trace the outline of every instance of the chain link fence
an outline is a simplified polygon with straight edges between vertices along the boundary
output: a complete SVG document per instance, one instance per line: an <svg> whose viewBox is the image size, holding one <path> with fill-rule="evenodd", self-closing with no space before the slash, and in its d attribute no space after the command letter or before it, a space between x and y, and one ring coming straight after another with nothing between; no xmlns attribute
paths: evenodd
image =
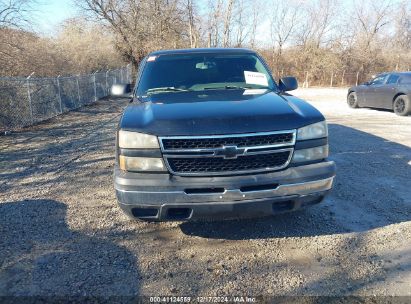
<svg viewBox="0 0 411 304"><path fill-rule="evenodd" d="M99 71L92 74L85 75L57 77L53 78L38 78L30 76L26 78L16 77L0 77L0 130L2 131L20 128L31 125L94 102L99 99L109 95L109 92L112 85L118 83L132 83L132 70L131 63L125 67L113 70L103 71Z"/></svg>
<svg viewBox="0 0 411 304"><path fill-rule="evenodd" d="M338 70L331 72L325 72L314 74L307 72L299 77L299 81L302 87L318 86L321 87L348 87L360 84L371 79L380 72L371 73L355 72L347 72L343 70Z"/></svg>

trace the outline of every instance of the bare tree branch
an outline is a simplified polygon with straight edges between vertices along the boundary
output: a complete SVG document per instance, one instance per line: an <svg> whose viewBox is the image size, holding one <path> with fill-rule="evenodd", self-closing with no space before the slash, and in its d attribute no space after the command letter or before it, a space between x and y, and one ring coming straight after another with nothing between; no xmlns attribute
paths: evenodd
<svg viewBox="0 0 411 304"><path fill-rule="evenodd" d="M21 28L30 24L31 23L30 19L30 15L33 11L33 7L37 2L34 0L0 0L0 28L8 27Z"/></svg>

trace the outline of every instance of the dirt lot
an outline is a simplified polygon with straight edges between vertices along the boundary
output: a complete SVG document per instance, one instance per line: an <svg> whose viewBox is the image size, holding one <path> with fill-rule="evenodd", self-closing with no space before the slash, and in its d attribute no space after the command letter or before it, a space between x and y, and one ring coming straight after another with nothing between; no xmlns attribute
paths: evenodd
<svg viewBox="0 0 411 304"><path fill-rule="evenodd" d="M295 95L306 98L326 115L329 123L331 158L337 163L338 171L334 192L323 204L301 212L260 219L213 222L162 223L153 224L129 220L118 208L112 184L114 130L126 101L106 100L54 119L31 129L0 137L0 295L77 295L100 296L123 295L199 295L203 296L238 295L411 295L411 117L399 117L390 112L367 109L351 110L345 104L345 90L331 89L306 89L296 91Z"/></svg>

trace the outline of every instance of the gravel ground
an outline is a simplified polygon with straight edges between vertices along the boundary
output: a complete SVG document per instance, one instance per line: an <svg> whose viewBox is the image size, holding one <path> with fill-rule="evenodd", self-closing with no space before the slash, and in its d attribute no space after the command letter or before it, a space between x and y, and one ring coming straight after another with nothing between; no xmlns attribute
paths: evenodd
<svg viewBox="0 0 411 304"><path fill-rule="evenodd" d="M194 295L205 296L238 295L411 295L411 117L399 117L391 112L366 109L351 110L345 104L346 89L299 89L294 94L308 100L325 114L329 123L331 157L337 164L338 170L334 191L323 204L299 212L258 219L205 222L148 223L131 220L123 214L117 205L112 183L115 129L126 100L102 100L93 105L61 116L32 128L0 137L0 295L112 296L117 295Z"/></svg>

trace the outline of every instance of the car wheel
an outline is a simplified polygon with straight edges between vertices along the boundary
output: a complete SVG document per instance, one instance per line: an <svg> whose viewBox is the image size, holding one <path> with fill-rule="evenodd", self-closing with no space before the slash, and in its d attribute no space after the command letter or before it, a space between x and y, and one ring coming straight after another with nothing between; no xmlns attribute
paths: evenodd
<svg viewBox="0 0 411 304"><path fill-rule="evenodd" d="M394 112L398 115L402 116L406 116L410 114L411 114L411 103L409 98L405 95L400 95L394 100L393 107Z"/></svg>
<svg viewBox="0 0 411 304"><path fill-rule="evenodd" d="M358 104L357 96L356 92L353 92L349 93L349 94L347 98L347 102L349 106L349 107L353 108L357 108L359 107Z"/></svg>

